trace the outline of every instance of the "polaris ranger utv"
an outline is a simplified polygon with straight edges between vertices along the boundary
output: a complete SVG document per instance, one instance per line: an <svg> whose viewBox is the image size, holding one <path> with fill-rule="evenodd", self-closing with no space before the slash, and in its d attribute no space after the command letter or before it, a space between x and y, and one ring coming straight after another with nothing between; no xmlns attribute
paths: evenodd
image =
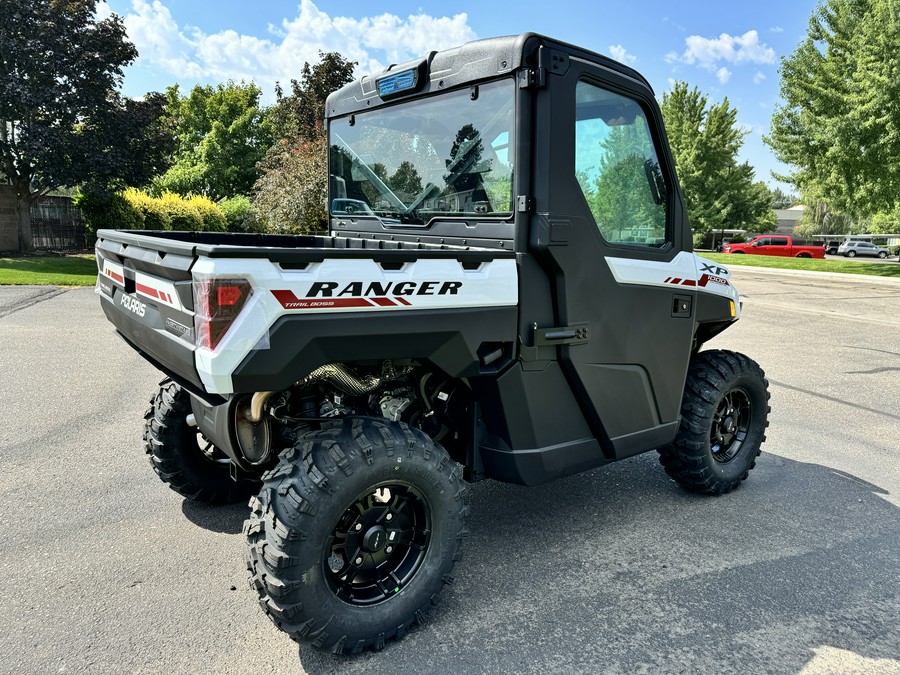
<svg viewBox="0 0 900 675"><path fill-rule="evenodd" d="M251 499L244 531L250 581L266 614L295 640L338 653L381 647L420 619L448 581L466 535L465 484L484 478L532 486L655 449L666 472L688 490L719 495L736 487L753 467L767 428L768 386L761 368L743 354L700 348L739 318L742 304L727 269L693 254L691 233L659 110L650 86L637 72L605 57L534 34L477 41L364 77L332 94L327 101L330 236L101 231L97 242L98 292L104 312L125 340L167 375L146 416L145 446L159 478L187 498L215 504Z"/></svg>

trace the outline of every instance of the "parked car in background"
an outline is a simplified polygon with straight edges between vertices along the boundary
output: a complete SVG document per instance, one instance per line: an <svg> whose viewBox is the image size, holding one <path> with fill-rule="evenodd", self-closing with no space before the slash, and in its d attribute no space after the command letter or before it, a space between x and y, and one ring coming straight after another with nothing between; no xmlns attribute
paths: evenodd
<svg viewBox="0 0 900 675"><path fill-rule="evenodd" d="M805 258L817 258L821 259L825 257L825 247L818 245L795 245L791 236L783 235L762 235L754 238L746 243L738 244L729 244L724 246L723 252L727 254L749 254Z"/></svg>
<svg viewBox="0 0 900 675"><path fill-rule="evenodd" d="M872 257L885 258L891 253L885 248L876 246L870 242L864 241L848 241L841 244L838 249L838 254L847 257L865 256Z"/></svg>
<svg viewBox="0 0 900 675"><path fill-rule="evenodd" d="M824 246L826 254L832 255L836 255L841 244L843 240L828 240L824 242Z"/></svg>

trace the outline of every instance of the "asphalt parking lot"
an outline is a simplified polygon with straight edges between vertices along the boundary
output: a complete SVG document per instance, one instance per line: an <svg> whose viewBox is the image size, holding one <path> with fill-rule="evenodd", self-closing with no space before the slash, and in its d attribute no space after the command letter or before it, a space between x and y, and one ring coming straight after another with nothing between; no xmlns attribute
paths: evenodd
<svg viewBox="0 0 900 675"><path fill-rule="evenodd" d="M732 494L711 499L687 494L666 478L653 452L535 489L484 481L471 487L471 535L444 603L403 641L357 658L339 658L299 649L263 616L246 582L240 533L245 507L202 507L184 501L158 481L145 458L141 438L143 414L161 376L115 337L91 289L0 288L0 521L6 534L0 542L0 632L0 673L236 673L259 672L358 673L900 673L900 281L737 268L733 278L744 295L743 319L709 345L742 351L759 361L770 379L772 412L768 440L752 477Z"/></svg>

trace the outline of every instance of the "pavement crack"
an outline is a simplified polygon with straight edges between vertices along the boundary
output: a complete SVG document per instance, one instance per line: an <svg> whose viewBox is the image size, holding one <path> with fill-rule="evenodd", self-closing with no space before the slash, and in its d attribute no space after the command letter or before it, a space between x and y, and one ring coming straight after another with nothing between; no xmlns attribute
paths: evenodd
<svg viewBox="0 0 900 675"><path fill-rule="evenodd" d="M50 288L42 290L26 299L13 303L5 307L0 308L0 318L3 318L19 311L35 305L67 292L68 289L60 288Z"/></svg>
<svg viewBox="0 0 900 675"><path fill-rule="evenodd" d="M856 345L844 345L845 348L855 349L865 351L869 351L877 353L887 354L893 356L900 357L900 353L894 351L888 350L879 349L867 347L863 347Z"/></svg>
<svg viewBox="0 0 900 675"><path fill-rule="evenodd" d="M770 384L828 401L846 406L880 416L886 417L900 421L900 415L872 408L834 397L773 380L769 379Z"/></svg>

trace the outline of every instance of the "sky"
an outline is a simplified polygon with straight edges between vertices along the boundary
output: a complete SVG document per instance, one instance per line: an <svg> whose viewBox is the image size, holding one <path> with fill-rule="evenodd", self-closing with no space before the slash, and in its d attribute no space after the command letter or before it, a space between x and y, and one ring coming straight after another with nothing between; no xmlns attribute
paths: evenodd
<svg viewBox="0 0 900 675"><path fill-rule="evenodd" d="M649 80L658 98L679 79L699 88L713 103L727 98L738 111L738 123L747 133L739 158L755 167L757 179L784 188L771 174L790 170L778 162L761 138L768 133L773 109L780 102L778 64L803 40L815 0L757 0L746 2L656 0L580 2L521 0L511 3L482 0L478 2L403 2L302 0L108 0L99 4L98 15L119 14L141 56L126 70L123 92L133 98L178 83L185 93L195 84L253 80L262 88L264 104L273 102L275 83L299 79L304 62L316 63L319 52L335 51L358 63L356 75L380 72L384 67L475 39L529 32L538 32L614 58L636 68Z"/></svg>

